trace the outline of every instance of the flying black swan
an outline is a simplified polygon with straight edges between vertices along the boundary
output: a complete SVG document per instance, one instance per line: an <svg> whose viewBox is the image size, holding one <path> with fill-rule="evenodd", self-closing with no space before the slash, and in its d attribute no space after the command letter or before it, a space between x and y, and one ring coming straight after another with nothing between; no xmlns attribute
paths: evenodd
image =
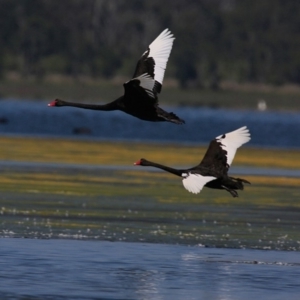
<svg viewBox="0 0 300 300"><path fill-rule="evenodd" d="M161 91L165 71L167 63L173 44L174 38L172 33L166 28L150 45L140 58L138 62L132 79L124 83L124 95L110 103L102 105L97 105L78 103L67 102L59 99L57 99L48 104L48 106L69 106L87 109L107 111L119 110L143 120L150 121L166 121L178 124L186 123L173 113L169 113L165 111L158 106L158 95Z"/></svg>
<svg viewBox="0 0 300 300"><path fill-rule="evenodd" d="M246 180L228 176L228 170L234 158L237 149L250 140L250 133L246 126L245 126L226 134L220 135L210 142L210 144L202 161L195 167L187 169L176 169L152 162L151 162L143 158L133 164L138 165L155 167L176 175L182 177L183 185L188 191L196 194L200 192L204 186L215 189L224 189L230 193L234 197L238 197L238 194L236 190L243 190L243 183L251 184Z"/></svg>

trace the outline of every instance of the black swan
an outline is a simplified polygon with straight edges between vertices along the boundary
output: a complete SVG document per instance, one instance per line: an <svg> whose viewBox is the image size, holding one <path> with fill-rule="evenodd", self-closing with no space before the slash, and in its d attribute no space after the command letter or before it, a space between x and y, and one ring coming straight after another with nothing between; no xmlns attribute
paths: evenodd
<svg viewBox="0 0 300 300"><path fill-rule="evenodd" d="M176 175L182 177L183 185L188 191L196 194L200 192L204 186L215 189L224 189L230 193L234 197L238 197L238 194L236 190L243 190L243 183L251 184L246 180L238 178L229 177L227 173L235 155L237 149L250 140L250 133L246 126L245 126L226 134L221 135L212 140L200 164L192 168L186 169L176 169L142 159L134 163L136 165L156 167Z"/></svg>
<svg viewBox="0 0 300 300"><path fill-rule="evenodd" d="M165 71L167 63L172 47L174 39L173 34L166 28L150 45L140 58L138 62L132 79L124 83L124 95L112 102L104 105L98 105L68 102L58 99L55 100L48 104L48 106L69 106L87 109L107 111L119 110L143 120L150 121L166 121L178 124L186 123L172 112L169 113L165 111L158 106L158 95L161 91Z"/></svg>

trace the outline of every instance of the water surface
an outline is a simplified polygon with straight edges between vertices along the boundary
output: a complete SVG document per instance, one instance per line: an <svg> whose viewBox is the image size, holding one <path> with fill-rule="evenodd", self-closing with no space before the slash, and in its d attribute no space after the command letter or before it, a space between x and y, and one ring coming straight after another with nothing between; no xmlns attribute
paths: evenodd
<svg viewBox="0 0 300 300"><path fill-rule="evenodd" d="M111 166L0 161L0 238L0 299L200 299L299 299L300 249L299 187L296 183L300 170L236 167L231 168L233 174L253 176L254 184L245 188L238 199L234 199L223 191L203 190L200 196L187 193L178 180L166 174L130 168ZM300 147L298 132L300 121L299 114L266 112L218 110L203 108L173 108L174 112L187 121L185 126L177 126L173 124L144 122L120 112L99 112L69 108L48 108L45 103L26 101L2 101L0 117L7 122L0 123L0 133L6 135L33 135L73 137L75 128L88 129L82 136L94 139L121 139L187 143L208 143L213 137L245 125L250 128L252 135L250 145L274 147Z"/></svg>
<svg viewBox="0 0 300 300"><path fill-rule="evenodd" d="M197 246L192 247L171 245L117 242L103 242L59 240L11 239L0 239L0 289L1 299L168 299L172 300L193 299L252 299L299 299L300 289L299 281L300 273L300 254L294 252L222 249L210 249Z"/></svg>
<svg viewBox="0 0 300 300"><path fill-rule="evenodd" d="M88 137L106 139L150 140L164 142L207 143L215 137L245 125L251 130L252 138L248 145L275 147L300 147L299 131L300 125L300 113L276 112L261 112L252 110L234 110L216 109L201 107L164 107L167 111L172 111L186 121L185 125L176 125L166 122L150 122L142 121L119 111L105 112L66 107L48 107L46 102L42 102L23 100L2 100L0 116L8 121L0 125L0 134L45 135L51 135L69 137ZM79 131L83 134L74 134Z"/></svg>

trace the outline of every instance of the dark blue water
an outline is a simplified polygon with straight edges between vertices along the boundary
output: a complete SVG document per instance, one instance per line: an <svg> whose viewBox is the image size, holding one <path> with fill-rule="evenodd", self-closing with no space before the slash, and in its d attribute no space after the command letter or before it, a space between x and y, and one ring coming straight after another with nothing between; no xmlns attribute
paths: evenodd
<svg viewBox="0 0 300 300"><path fill-rule="evenodd" d="M0 134L52 135L67 137L78 137L75 132L83 133L79 137L84 136L103 139L118 139L145 140L170 142L202 143L206 144L216 136L236 129L247 124L251 132L252 138L248 145L275 147L300 147L300 113L274 112L243 111L205 108L177 107L170 108L164 107L166 110L174 112L186 121L186 125L177 125L169 123L157 123L142 121L119 111L109 112L93 111L67 107L48 107L46 102L37 102L22 100L1 100L0 105Z"/></svg>
<svg viewBox="0 0 300 300"><path fill-rule="evenodd" d="M154 244L65 240L4 239L0 239L0 299L7 299L152 299L188 300L193 299L244 299L285 299L294 300L299 299L300 291L299 279L300 275L300 254L296 252L221 249Z"/></svg>

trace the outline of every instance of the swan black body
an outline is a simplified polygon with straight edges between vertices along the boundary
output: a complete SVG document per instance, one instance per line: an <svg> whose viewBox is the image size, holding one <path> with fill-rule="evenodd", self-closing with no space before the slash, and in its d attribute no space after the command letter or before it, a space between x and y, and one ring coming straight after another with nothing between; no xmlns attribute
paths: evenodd
<svg viewBox="0 0 300 300"><path fill-rule="evenodd" d="M161 169L168 172L181 177L185 188L189 191L196 194L200 192L204 186L213 189L222 189L227 191L234 197L238 197L237 190L244 190L244 183L251 184L247 180L228 176L228 171L235 155L237 149L242 145L250 140L250 135L249 131L245 126L232 132L219 136L210 142L210 144L201 162L195 167L187 169L176 169L149 161L143 158L136 162L135 165L150 166Z"/></svg>
<svg viewBox="0 0 300 300"><path fill-rule="evenodd" d="M106 111L119 110L142 120L156 122L165 121L177 124L183 124L185 122L172 112L167 112L158 106L158 94L161 92L164 75L167 63L173 44L174 38L170 31L166 29L150 44L148 49L143 54L139 60L136 67L133 78L124 84L124 95L113 101L107 104L100 105L80 103L69 102L57 99L48 104L48 106L62 107L63 106L70 106L79 108Z"/></svg>

